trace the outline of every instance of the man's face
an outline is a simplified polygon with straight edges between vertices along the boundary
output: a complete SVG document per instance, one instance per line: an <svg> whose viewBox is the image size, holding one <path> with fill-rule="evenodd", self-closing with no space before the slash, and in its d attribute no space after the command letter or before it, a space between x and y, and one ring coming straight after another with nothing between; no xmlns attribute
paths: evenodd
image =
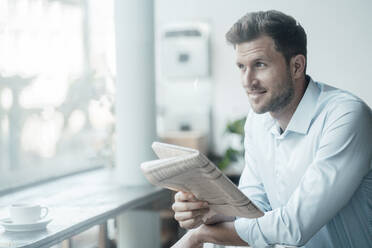
<svg viewBox="0 0 372 248"><path fill-rule="evenodd" d="M259 114L267 112L275 113L282 110L292 101L294 94L294 87L292 78L284 56L276 50L274 41L269 36L262 36L254 40L236 45L237 64L241 72L242 82L244 88L249 98L252 109Z"/></svg>

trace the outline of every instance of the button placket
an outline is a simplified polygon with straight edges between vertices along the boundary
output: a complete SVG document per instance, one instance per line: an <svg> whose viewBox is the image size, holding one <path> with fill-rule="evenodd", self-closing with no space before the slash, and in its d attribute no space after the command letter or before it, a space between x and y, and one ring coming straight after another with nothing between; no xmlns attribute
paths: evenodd
<svg viewBox="0 0 372 248"><path fill-rule="evenodd" d="M275 139L275 147L276 145L275 152L275 164L274 168L275 176L278 178L280 174L279 171L280 162L278 158L278 154L280 153L279 147L280 143L280 139L276 138Z"/></svg>
<svg viewBox="0 0 372 248"><path fill-rule="evenodd" d="M276 190L276 195L279 202L282 197L283 188L284 186L282 181L280 169L281 167L280 152L281 152L280 150L281 138L277 137L276 139L275 137L275 163L274 170L276 185L277 185Z"/></svg>

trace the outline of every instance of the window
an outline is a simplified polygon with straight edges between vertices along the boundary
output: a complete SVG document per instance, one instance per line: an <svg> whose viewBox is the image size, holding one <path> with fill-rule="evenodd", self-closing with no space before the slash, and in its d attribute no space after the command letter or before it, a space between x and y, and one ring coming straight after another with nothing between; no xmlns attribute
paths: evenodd
<svg viewBox="0 0 372 248"><path fill-rule="evenodd" d="M0 191L13 187L105 164L111 164L113 157L112 145L114 129L114 118L113 114L114 94L115 63L113 1L87 0L0 0L0 176Z"/></svg>

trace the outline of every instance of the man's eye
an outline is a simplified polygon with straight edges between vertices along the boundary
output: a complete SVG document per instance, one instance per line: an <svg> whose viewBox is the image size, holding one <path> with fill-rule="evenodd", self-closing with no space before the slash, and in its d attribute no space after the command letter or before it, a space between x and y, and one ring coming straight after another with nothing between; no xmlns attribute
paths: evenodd
<svg viewBox="0 0 372 248"><path fill-rule="evenodd" d="M264 67L267 65L261 62L256 62L256 67Z"/></svg>
<svg viewBox="0 0 372 248"><path fill-rule="evenodd" d="M242 70L246 69L244 68L246 67L242 64L238 64L238 68Z"/></svg>

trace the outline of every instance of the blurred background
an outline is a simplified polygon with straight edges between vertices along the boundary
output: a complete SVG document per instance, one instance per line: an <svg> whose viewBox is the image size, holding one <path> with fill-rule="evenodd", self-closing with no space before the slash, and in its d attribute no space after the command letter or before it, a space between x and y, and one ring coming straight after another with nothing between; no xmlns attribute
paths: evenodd
<svg viewBox="0 0 372 248"><path fill-rule="evenodd" d="M126 27L116 6L121 5L121 0L0 0L0 191L100 166L115 167L117 116L119 112L132 118L136 115L137 104L124 109L119 109L116 100L127 97L117 85L117 76L126 69L118 58L117 30ZM307 72L315 80L348 90L363 99L370 107L372 103L372 87L370 81L370 65L372 37L370 13L372 2L365 0L292 1L288 0L275 1L243 0L226 1L222 0L148 0L148 5L142 5L153 14L150 30L137 30L127 34L141 42L141 32L149 32L153 42L146 45L153 47L154 55L148 58L153 71L150 82L152 87L142 89L155 96L155 106L152 111L157 120L148 124L155 130L158 140L194 147L209 155L222 168L232 168L231 164L237 166L237 171L242 168L242 126L249 107L248 100L240 85L239 71L236 67L233 48L226 43L224 35L235 21L249 11L276 9L291 15L299 21L308 35L308 61ZM146 65L137 64L139 75L148 73ZM139 50L127 56L144 56ZM129 82L124 91L129 93L131 89ZM129 116L128 109L133 112Z"/></svg>
<svg viewBox="0 0 372 248"><path fill-rule="evenodd" d="M115 75L115 51L113 13L113 1L86 1L0 0L0 7L0 130L0 169L3 175L11 174L16 176L1 178L0 189L94 166L103 163L103 159L112 154L111 139L114 126L113 104L115 89L114 83Z"/></svg>

